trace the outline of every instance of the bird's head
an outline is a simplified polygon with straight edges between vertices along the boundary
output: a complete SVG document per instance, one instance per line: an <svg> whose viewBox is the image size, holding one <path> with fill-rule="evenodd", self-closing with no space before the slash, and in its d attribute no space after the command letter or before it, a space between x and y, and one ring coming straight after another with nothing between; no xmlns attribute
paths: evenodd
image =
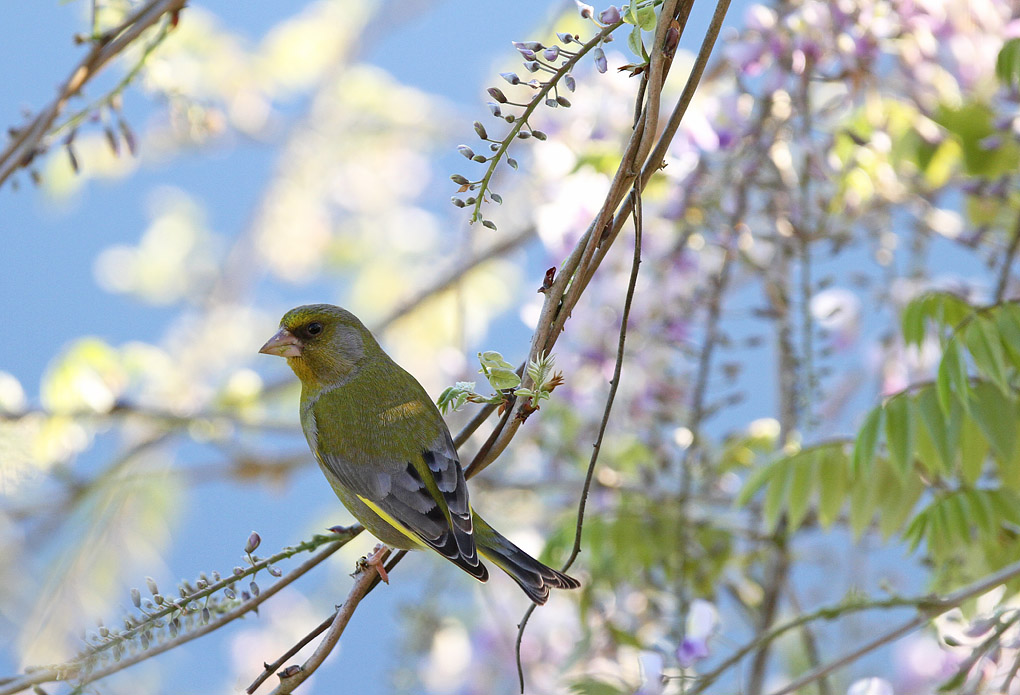
<svg viewBox="0 0 1020 695"><path fill-rule="evenodd" d="M351 374L365 357L377 348L377 344L369 331L355 315L339 307L326 304L317 304L297 307L286 313L281 320L279 331L260 348L261 353L284 357L305 386L323 386L339 383Z"/></svg>

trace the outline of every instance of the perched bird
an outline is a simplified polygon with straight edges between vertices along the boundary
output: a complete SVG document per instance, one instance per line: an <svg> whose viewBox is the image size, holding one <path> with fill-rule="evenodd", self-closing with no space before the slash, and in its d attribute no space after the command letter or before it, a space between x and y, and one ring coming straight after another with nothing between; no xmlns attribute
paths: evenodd
<svg viewBox="0 0 1020 695"><path fill-rule="evenodd" d="M325 475L343 504L378 540L397 549L431 548L483 583L489 576L479 554L510 575L536 604L546 603L550 588L573 589L580 582L537 561L492 528L472 510L462 468L449 431L439 411L419 382L390 358L358 318L342 308L326 304L299 306L282 317L279 330L259 352L285 357L302 384L300 419L309 445Z"/></svg>

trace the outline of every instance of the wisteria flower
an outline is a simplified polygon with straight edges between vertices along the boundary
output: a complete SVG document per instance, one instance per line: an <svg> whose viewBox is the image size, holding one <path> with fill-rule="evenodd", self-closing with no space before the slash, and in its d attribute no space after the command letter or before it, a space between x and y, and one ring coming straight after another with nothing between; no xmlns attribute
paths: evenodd
<svg viewBox="0 0 1020 695"><path fill-rule="evenodd" d="M718 611L713 604L702 599L695 599L692 603L687 618L685 636L677 650L677 657L681 668L688 668L709 655L708 640L714 633L719 623Z"/></svg>

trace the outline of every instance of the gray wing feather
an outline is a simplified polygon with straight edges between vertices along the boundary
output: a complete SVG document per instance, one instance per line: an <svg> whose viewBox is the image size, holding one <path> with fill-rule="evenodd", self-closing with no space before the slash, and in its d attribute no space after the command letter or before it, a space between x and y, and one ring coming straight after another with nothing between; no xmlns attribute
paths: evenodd
<svg viewBox="0 0 1020 695"><path fill-rule="evenodd" d="M370 470L335 456L324 456L323 464L344 487L372 502L416 535L424 543L482 581L487 580L487 569L480 563L474 541L472 521L466 483L458 457L448 432L443 432L434 444L422 452L422 457L442 494L450 514L449 520L431 495L417 468L409 461L388 461L374 462Z"/></svg>

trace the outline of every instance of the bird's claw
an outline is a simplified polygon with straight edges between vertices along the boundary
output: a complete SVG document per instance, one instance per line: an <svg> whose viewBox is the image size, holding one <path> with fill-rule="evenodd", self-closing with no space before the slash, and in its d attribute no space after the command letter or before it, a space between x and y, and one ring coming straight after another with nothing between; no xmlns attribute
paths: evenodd
<svg viewBox="0 0 1020 695"><path fill-rule="evenodd" d="M362 569L370 567L374 567L382 581L388 584L389 580L388 574L384 566L384 561L389 552L389 548L383 544L378 544L371 555L359 561L359 566L363 565Z"/></svg>

